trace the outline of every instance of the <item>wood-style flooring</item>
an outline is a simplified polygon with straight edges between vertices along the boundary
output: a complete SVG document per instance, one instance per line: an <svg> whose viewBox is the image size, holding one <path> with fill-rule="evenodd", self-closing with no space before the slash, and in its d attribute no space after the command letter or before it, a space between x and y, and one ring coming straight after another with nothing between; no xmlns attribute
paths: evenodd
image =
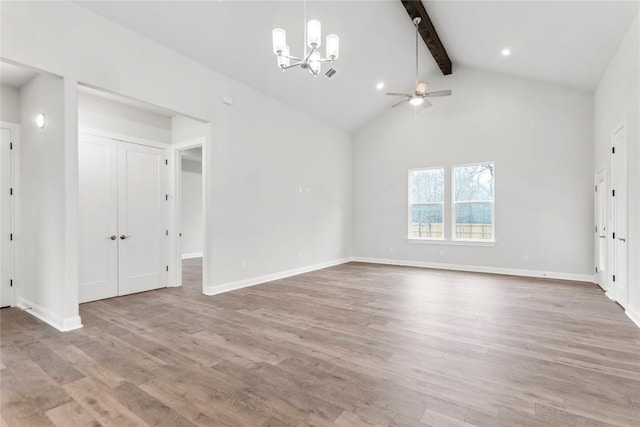
<svg viewBox="0 0 640 427"><path fill-rule="evenodd" d="M199 260L185 262L186 285L81 305L82 329L66 333L58 332L16 308L1 310L1 426L318 426L640 426L640 330L594 284L352 263L210 297L202 296Z"/></svg>

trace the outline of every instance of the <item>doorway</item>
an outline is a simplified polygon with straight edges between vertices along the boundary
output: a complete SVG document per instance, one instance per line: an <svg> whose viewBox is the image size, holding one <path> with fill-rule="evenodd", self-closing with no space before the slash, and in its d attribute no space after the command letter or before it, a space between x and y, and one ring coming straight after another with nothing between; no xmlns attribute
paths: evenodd
<svg viewBox="0 0 640 427"><path fill-rule="evenodd" d="M612 133L611 163L612 167L612 225L611 229L613 262L612 270L613 299L626 309L628 298L628 257L627 234L627 155L626 122L624 121L616 127Z"/></svg>
<svg viewBox="0 0 640 427"><path fill-rule="evenodd" d="M79 138L79 198L80 222L79 227L80 303L167 287L167 242L168 238L167 219L167 153L165 148L144 145L80 133Z"/></svg>
<svg viewBox="0 0 640 427"><path fill-rule="evenodd" d="M174 151L176 194L175 202L176 220L176 228L178 233L176 266L177 264L178 283L202 293L203 279L203 259L205 240L205 212L204 196L205 192L204 165L204 137L174 145Z"/></svg>
<svg viewBox="0 0 640 427"><path fill-rule="evenodd" d="M595 239L595 262L596 282L605 292L608 288L607 281L607 267L606 263L607 253L607 244L606 235L607 229L606 225L607 221L607 199L606 194L607 190L606 183L606 169L601 169L595 174L594 197Z"/></svg>

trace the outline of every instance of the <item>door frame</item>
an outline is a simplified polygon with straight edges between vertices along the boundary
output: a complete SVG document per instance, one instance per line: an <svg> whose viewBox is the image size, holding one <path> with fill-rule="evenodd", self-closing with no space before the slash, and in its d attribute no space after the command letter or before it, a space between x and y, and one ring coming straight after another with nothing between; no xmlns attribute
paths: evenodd
<svg viewBox="0 0 640 427"><path fill-rule="evenodd" d="M626 242L627 269L626 276L626 291L627 293L624 306L618 299L616 293L616 284L613 280L613 275L618 273L616 245L616 239L613 238L613 234L619 231L615 230L617 209L616 200L611 191L608 195L610 202L609 235L611 236L609 248L609 254L607 262L609 267L608 281L609 285L607 292L608 297L619 304L625 309L628 304L629 285L628 242ZM627 203L625 219L627 223L626 227L627 239L629 230L628 225L629 218L628 217L628 156L627 120L625 116L613 128L610 134L609 155L611 167L611 171L610 175L611 179L609 187L612 191L616 190L615 177L615 165L613 156L619 152L614 154L613 150L614 144L614 139L617 132L624 128L625 136L625 148L624 152L625 156L623 160L626 166L626 174L624 178L627 181L625 187L626 191L625 198Z"/></svg>
<svg viewBox="0 0 640 427"><path fill-rule="evenodd" d="M171 207L171 217L170 232L172 238L170 242L172 255L173 267L169 269L174 271L169 280L169 287L177 287L182 286L182 263L180 239L182 214L181 209L181 157L182 152L193 148L202 147L202 229L203 233L202 240L203 266L203 292L204 290L206 273L207 245L206 233L208 220L206 210L207 164L206 160L207 156L206 137L199 137L194 139L178 143L172 144L169 148L169 162L171 177L171 191L173 195Z"/></svg>
<svg viewBox="0 0 640 427"><path fill-rule="evenodd" d="M13 236L10 253L10 271L13 282L13 286L11 289L10 307L16 307L20 296L21 261L20 254L20 233L21 229L20 216L21 197L20 176L21 136L21 125L16 123L0 121L0 127L11 131L11 136L12 150L10 150L11 178L11 187L13 190L13 196L11 199L11 232Z"/></svg>
<svg viewBox="0 0 640 427"><path fill-rule="evenodd" d="M604 230L605 234L604 241L601 242L600 236L603 230L597 230L598 220L598 203L599 193L605 192L604 204L605 228L608 228L608 218L607 213L608 203L607 190L608 192L607 181L607 170L606 166L597 167L594 173L594 260L595 270L594 275L595 283L599 285L603 291L607 292L610 286L609 282L608 273L609 268L608 261L608 242L606 234L607 230ZM601 245L604 245L604 262L606 267L602 282L599 279L601 273L598 269L599 261L599 253ZM602 176L604 184L601 189L598 185L598 178Z"/></svg>

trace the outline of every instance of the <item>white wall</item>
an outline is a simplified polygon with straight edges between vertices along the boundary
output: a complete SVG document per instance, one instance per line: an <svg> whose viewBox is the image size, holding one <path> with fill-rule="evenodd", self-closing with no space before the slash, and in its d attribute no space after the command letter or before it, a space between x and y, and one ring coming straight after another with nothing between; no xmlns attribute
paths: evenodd
<svg viewBox="0 0 640 427"><path fill-rule="evenodd" d="M595 91L594 114L595 166L599 169L606 165L608 175L607 179L608 185L607 194L611 194L611 161L610 157L611 133L624 117L627 125L628 177L628 211L629 285L629 302L626 311L640 327L640 179L640 137L639 128L640 72L639 17L637 15L602 77Z"/></svg>
<svg viewBox="0 0 640 427"><path fill-rule="evenodd" d="M18 236L20 250L21 280L18 284L19 299L18 304L50 322L60 329L71 329L80 325L77 304L69 304L75 295L67 293L66 284L70 278L66 269L69 261L66 246L67 238L65 225L68 213L66 209L64 192L66 180L65 164L66 164L64 84L62 79L46 75L39 75L22 87L20 92L21 116L21 190L20 194L21 212L21 230ZM46 125L43 130L36 126L35 119L38 113L46 114Z"/></svg>
<svg viewBox="0 0 640 427"><path fill-rule="evenodd" d="M178 53L98 16L71 2L2 2L0 49L4 58L62 76L65 80L65 121L72 121L76 116L74 102L78 82L143 101L212 123L206 130L207 208L210 224L207 230L207 253L204 282L214 292L239 281L252 282L255 278L347 258L350 254L351 194L351 152L349 135L278 102L247 86L214 71ZM66 196L66 206L76 208L65 220L67 239L77 234L77 149L76 164L66 164L68 180L56 190ZM233 107L221 103L222 95L234 98ZM66 284L70 291L78 286L77 277ZM68 134L65 142L77 144L77 137ZM74 262L72 256L67 268L72 271ZM73 161L73 153L68 151L68 160Z"/></svg>
<svg viewBox="0 0 640 427"><path fill-rule="evenodd" d="M0 120L2 121L20 124L20 92L17 88L5 85L0 85Z"/></svg>
<svg viewBox="0 0 640 427"><path fill-rule="evenodd" d="M457 66L451 77L432 79L434 89L452 88L454 94L449 98L434 99L432 108L421 111L416 120L411 107L390 109L371 121L354 135L353 161L354 175L354 255L358 257L467 266L480 270L517 270L522 273L589 279L593 277L592 199L592 94L586 91ZM447 166L447 185L451 185L450 169L453 164L495 161L496 243L494 247L455 246L442 244L416 244L407 242L407 169L434 166ZM445 219L449 228L451 215L448 210Z"/></svg>
<svg viewBox="0 0 640 427"><path fill-rule="evenodd" d="M202 255L203 250L202 246L203 238L202 205L202 162L198 162L193 160L182 159L181 190L181 231L182 235L180 240L181 254L183 256L193 257L197 255Z"/></svg>
<svg viewBox="0 0 640 427"><path fill-rule="evenodd" d="M151 112L112 100L101 98L87 93L79 92L78 97L78 119L80 128L89 128L143 139L167 144L171 144L171 117Z"/></svg>

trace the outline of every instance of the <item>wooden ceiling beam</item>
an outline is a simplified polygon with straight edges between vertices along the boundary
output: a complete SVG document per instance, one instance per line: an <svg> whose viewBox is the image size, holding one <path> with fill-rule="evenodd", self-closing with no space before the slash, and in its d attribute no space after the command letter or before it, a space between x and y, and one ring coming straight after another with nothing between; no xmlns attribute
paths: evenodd
<svg viewBox="0 0 640 427"><path fill-rule="evenodd" d="M452 63L433 25L421 0L400 0L410 17L412 22L415 17L420 17L421 21L418 26L418 30L428 49L444 75L448 75L452 73Z"/></svg>

